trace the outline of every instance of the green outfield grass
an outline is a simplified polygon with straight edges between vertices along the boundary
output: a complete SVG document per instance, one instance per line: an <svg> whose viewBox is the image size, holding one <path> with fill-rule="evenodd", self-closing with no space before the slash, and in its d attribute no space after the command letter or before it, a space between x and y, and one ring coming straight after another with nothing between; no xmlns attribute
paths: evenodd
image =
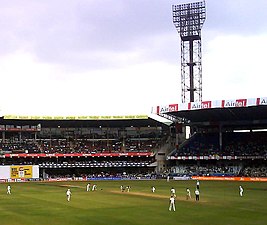
<svg viewBox="0 0 267 225"><path fill-rule="evenodd" d="M172 181L158 180L154 181L91 181L91 183L96 183L98 187L97 192L85 192L86 182L50 182L12 183L12 195L6 195L6 183L0 183L0 225L84 225L88 224L93 225L263 225L267 224L267 183L260 183L216 181L202 181L200 185L200 202L195 202L194 199L189 200L185 200L186 187L190 188L193 197L193 191L195 188L195 181ZM168 211L170 192L171 187L175 188L177 193L176 208L176 212L172 212ZM131 189L130 193L120 193L120 185L130 185ZM72 192L72 198L70 202L66 201L66 190L69 185ZM244 197L239 196L238 188L241 183L244 188ZM151 186L156 186L156 193L151 193Z"/></svg>

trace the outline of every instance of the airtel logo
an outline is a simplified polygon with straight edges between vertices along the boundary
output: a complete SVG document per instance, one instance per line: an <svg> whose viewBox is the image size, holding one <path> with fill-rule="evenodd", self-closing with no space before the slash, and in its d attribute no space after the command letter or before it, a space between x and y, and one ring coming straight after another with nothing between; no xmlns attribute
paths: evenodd
<svg viewBox="0 0 267 225"><path fill-rule="evenodd" d="M204 101L202 102L188 103L188 107L189 111L191 108L192 110L197 109L206 109L211 108L211 101Z"/></svg>
<svg viewBox="0 0 267 225"><path fill-rule="evenodd" d="M157 108L157 114L165 113L170 112L178 111L178 104L169 104L171 105L160 107L159 105Z"/></svg>
<svg viewBox="0 0 267 225"><path fill-rule="evenodd" d="M231 101L223 101L224 105L223 103L223 107L246 107L247 105L247 99L237 99L239 100Z"/></svg>

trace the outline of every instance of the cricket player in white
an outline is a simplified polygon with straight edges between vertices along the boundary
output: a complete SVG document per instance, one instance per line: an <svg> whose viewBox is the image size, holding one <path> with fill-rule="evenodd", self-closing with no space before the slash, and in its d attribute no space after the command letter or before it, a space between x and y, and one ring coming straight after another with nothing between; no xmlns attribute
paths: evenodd
<svg viewBox="0 0 267 225"><path fill-rule="evenodd" d="M129 191L130 193L130 188L132 187L128 186L126 188L128 193Z"/></svg>
<svg viewBox="0 0 267 225"><path fill-rule="evenodd" d="M154 186L152 186L151 191L154 193L156 189Z"/></svg>
<svg viewBox="0 0 267 225"><path fill-rule="evenodd" d="M7 194L11 194L11 186L9 184L7 187Z"/></svg>
<svg viewBox="0 0 267 225"><path fill-rule="evenodd" d="M71 189L67 189L66 195L67 197L67 201L70 201L71 197L71 193L72 194L70 190Z"/></svg>
<svg viewBox="0 0 267 225"><path fill-rule="evenodd" d="M176 197L176 193L175 195L176 192L174 188L172 187L170 191L171 191L171 195L175 197Z"/></svg>
<svg viewBox="0 0 267 225"><path fill-rule="evenodd" d="M199 191L200 187L200 183L198 179L196 183L196 187Z"/></svg>
<svg viewBox="0 0 267 225"><path fill-rule="evenodd" d="M90 191L90 183L88 183L86 187L86 190L87 192Z"/></svg>
<svg viewBox="0 0 267 225"><path fill-rule="evenodd" d="M96 191L97 189L97 185L95 183L92 187L92 191Z"/></svg>
<svg viewBox="0 0 267 225"><path fill-rule="evenodd" d="M239 188L239 192L241 197L243 196L243 192L244 190L242 186L240 184Z"/></svg>
<svg viewBox="0 0 267 225"><path fill-rule="evenodd" d="M175 210L175 197L172 195L170 198L169 212L170 211L173 209L174 212Z"/></svg>
<svg viewBox="0 0 267 225"><path fill-rule="evenodd" d="M191 193L189 188L187 188L186 191L186 198L188 201L189 197L191 200Z"/></svg>

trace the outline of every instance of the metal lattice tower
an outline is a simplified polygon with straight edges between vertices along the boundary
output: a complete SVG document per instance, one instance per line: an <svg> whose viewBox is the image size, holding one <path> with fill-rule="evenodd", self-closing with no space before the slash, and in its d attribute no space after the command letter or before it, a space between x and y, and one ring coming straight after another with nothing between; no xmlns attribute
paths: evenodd
<svg viewBox="0 0 267 225"><path fill-rule="evenodd" d="M182 102L187 102L202 101L202 64L201 41L201 29L205 20L206 16L205 1L198 2L178 5L172 5L173 17L173 22L181 38L181 83L182 93L181 91Z"/></svg>

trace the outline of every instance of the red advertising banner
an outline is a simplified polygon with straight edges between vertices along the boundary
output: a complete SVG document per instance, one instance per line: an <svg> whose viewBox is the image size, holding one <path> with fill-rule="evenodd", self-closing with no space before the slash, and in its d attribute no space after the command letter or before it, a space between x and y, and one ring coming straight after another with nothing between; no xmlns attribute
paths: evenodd
<svg viewBox="0 0 267 225"><path fill-rule="evenodd" d="M213 180L220 181L248 181L252 182L250 181L257 182L267 182L267 177L230 177L214 176L205 177L203 176L192 176L192 179L197 180L204 180L215 181Z"/></svg>
<svg viewBox="0 0 267 225"><path fill-rule="evenodd" d="M186 111L203 109L220 108L230 108L245 107L263 105L267 105L267 97L260 97L256 98L246 98L238 99L218 100L214 100L197 102L179 103L163 105L160 105L152 107L152 113L158 114L162 114L171 112Z"/></svg>

